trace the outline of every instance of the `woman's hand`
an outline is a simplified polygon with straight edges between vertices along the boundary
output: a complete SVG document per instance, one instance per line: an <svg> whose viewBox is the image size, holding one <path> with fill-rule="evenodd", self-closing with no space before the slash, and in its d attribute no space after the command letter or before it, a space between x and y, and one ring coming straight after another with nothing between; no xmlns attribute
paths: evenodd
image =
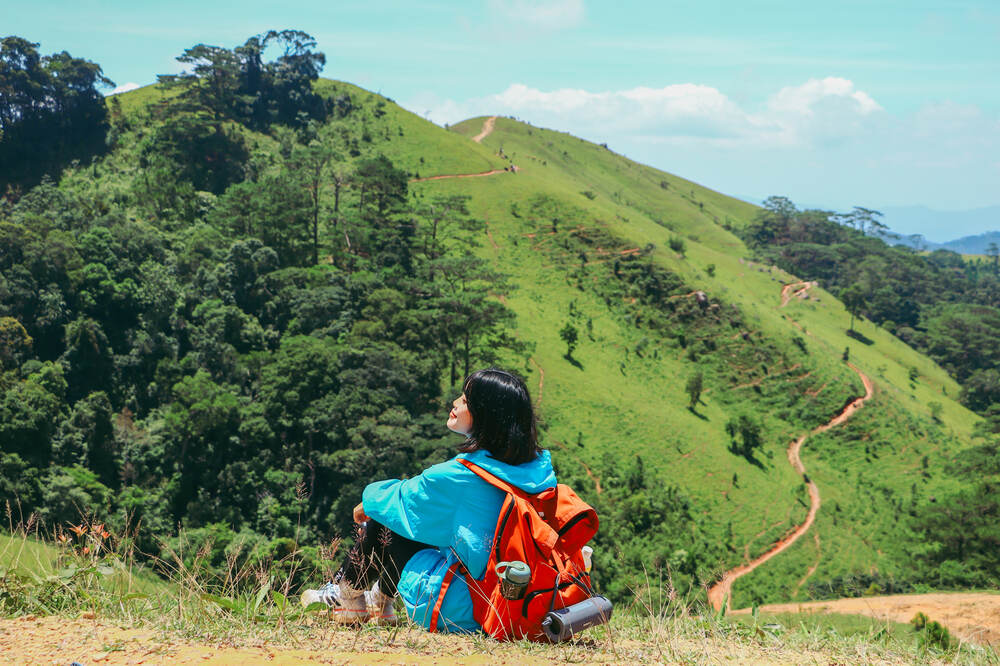
<svg viewBox="0 0 1000 666"><path fill-rule="evenodd" d="M353 509L353 518L356 523L360 524L369 521L369 516L364 512L362 503L360 503Z"/></svg>

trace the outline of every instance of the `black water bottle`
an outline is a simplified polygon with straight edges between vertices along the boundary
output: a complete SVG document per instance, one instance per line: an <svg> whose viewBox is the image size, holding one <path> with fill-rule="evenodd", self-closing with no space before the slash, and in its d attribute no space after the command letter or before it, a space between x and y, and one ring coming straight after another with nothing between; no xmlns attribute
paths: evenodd
<svg viewBox="0 0 1000 666"><path fill-rule="evenodd" d="M613 608L611 602L603 596L597 595L565 608L549 612L542 621L542 629L550 641L554 643L563 641L588 628L606 623L610 620Z"/></svg>

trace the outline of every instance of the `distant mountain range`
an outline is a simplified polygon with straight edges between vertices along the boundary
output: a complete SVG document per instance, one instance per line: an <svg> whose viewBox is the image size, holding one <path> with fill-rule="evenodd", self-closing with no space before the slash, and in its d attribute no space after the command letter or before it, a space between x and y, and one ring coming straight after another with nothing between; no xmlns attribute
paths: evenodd
<svg viewBox="0 0 1000 666"><path fill-rule="evenodd" d="M977 235L1000 229L1000 205L960 211L939 211L921 206L879 207L884 216L882 221L898 233L906 235L919 234L932 243L945 244Z"/></svg>
<svg viewBox="0 0 1000 666"><path fill-rule="evenodd" d="M1000 247L1000 231L990 231L982 234L967 236L944 243L935 243L927 240L918 234L912 235L905 235L894 232L880 236L890 245L904 245L921 250L929 250L944 249L963 254L987 254L992 243Z"/></svg>

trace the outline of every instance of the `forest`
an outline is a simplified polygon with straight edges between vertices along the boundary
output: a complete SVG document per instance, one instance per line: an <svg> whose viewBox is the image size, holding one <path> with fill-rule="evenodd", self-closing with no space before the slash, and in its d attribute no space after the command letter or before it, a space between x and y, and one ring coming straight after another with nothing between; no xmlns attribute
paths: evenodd
<svg viewBox="0 0 1000 666"><path fill-rule="evenodd" d="M504 280L471 256L474 221L460 196L417 201L408 193L408 176L371 148L365 125L379 110L354 107L348 94L323 99L311 89L323 59L308 34L288 31L255 36L234 50L196 45L178 59L195 65L190 75L163 77L166 93L155 109L127 116L113 99L107 109L92 84L83 97L98 95L83 128L57 109L38 110L32 82L69 56L39 57L32 44L16 37L3 41L3 85L24 86L24 94L4 95L3 155L17 154L33 132L64 133L63 144L96 126L107 130L89 154L72 153L71 177L50 168L31 180L6 159L0 230L0 494L16 519L36 514L51 528L79 520L81 514L105 516L118 530L134 529L140 550L157 556L182 526L194 541L211 539L217 560L239 542L248 556L282 556L292 543L316 544L350 532L351 510L368 480L411 474L447 455L454 442L441 438L450 394L468 371L524 344L509 338L510 313L488 293ZM334 172L337 192L319 191L319 171ZM98 65L75 60L95 85L102 80ZM261 54L274 45L280 55L268 62Z"/></svg>

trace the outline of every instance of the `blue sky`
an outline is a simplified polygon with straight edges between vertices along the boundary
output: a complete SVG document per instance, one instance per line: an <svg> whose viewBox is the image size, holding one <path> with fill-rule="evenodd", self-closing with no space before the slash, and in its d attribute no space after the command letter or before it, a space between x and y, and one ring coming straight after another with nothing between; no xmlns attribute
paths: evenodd
<svg viewBox="0 0 1000 666"><path fill-rule="evenodd" d="M176 55L196 42L233 46L268 28L298 28L313 34L329 60L323 75L350 81L389 96L415 112L442 124L485 113L509 115L605 143L618 152L734 195L755 198L781 193L801 204L833 207L922 205L938 209L967 209L1000 204L1000 3L995 1L841 0L832 4L781 0L703 0L699 3L572 0L466 0L462 2L260 2L224 3L180 1L155 3L81 1L6 6L0 34L16 34L41 43L42 52L61 50L99 62L118 85L153 83L156 74L177 71Z"/></svg>

